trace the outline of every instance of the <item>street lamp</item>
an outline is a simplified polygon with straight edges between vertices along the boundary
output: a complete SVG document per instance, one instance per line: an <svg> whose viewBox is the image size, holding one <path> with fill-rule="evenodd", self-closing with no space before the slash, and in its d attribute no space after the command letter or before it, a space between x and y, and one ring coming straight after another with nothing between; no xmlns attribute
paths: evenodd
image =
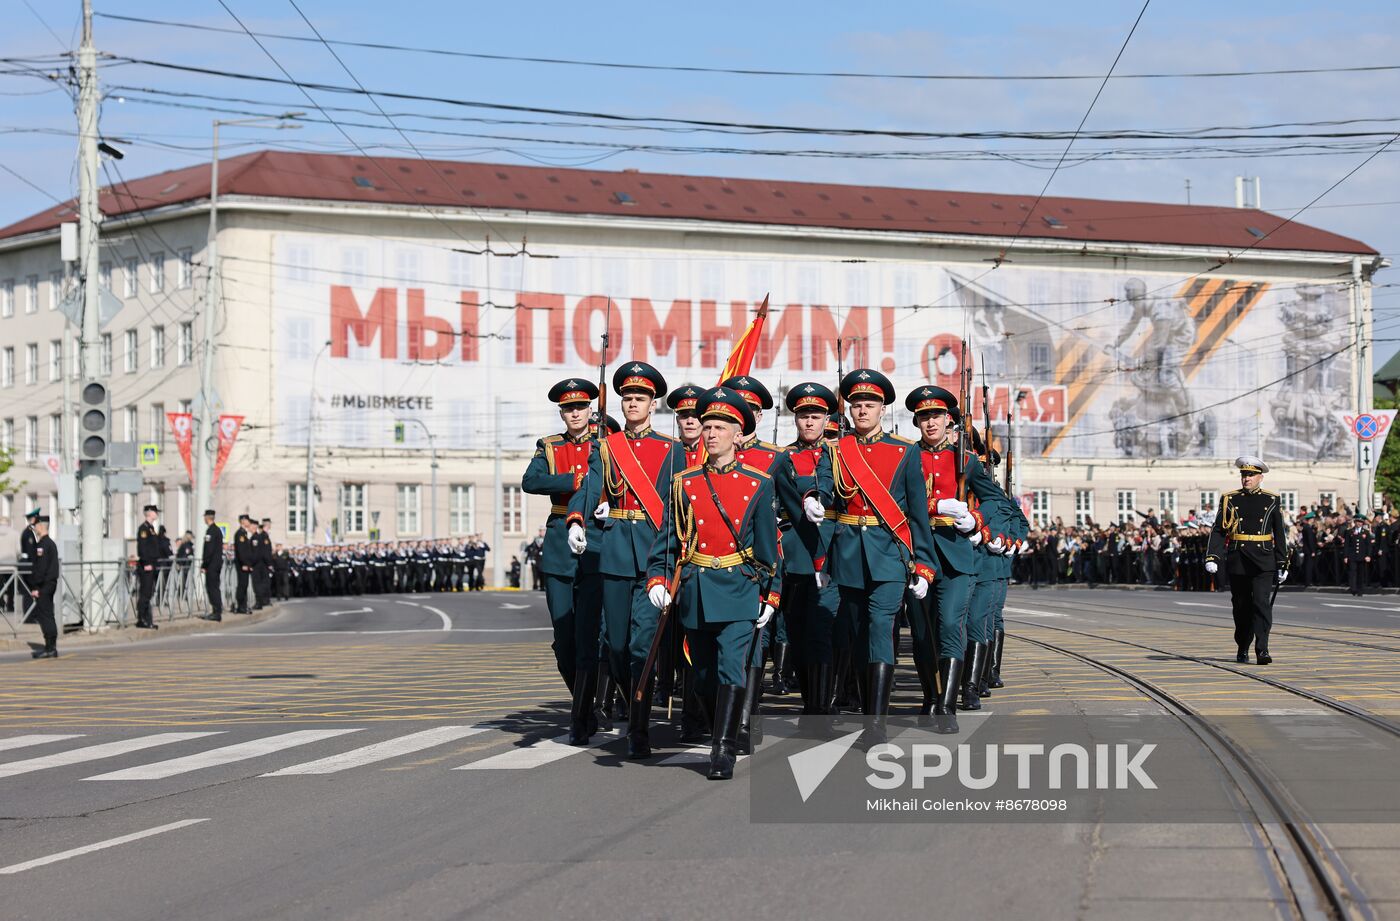
<svg viewBox="0 0 1400 921"><path fill-rule="evenodd" d="M218 178L219 174L219 129L221 125L247 125L278 121L277 130L299 129L300 125L286 123L285 119L293 119L303 116L305 112L287 112L280 115L231 120L213 120L209 223L206 250L207 271L204 307L203 340L201 350L201 378L196 432L198 437L195 465L196 508L202 511L211 507L213 452L217 442L211 427L212 409L212 375L214 355L215 313L220 297L217 245Z"/></svg>
<svg viewBox="0 0 1400 921"><path fill-rule="evenodd" d="M435 444L435 436L426 424L420 419L409 417L395 418L396 422L403 424L412 423L421 427L429 442L430 450L431 483L430 490L431 528L430 536L432 540L437 540L437 480L438 462Z"/></svg>

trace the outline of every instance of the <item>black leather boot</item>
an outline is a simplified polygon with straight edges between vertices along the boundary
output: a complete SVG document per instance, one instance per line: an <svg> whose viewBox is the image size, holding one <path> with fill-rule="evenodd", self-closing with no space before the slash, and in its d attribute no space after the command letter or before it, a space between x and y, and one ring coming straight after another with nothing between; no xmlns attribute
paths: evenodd
<svg viewBox="0 0 1400 921"><path fill-rule="evenodd" d="M707 777L712 780L727 780L732 779L738 748L739 725L746 707L747 693L745 688L732 685L721 685L717 696L710 767Z"/></svg>
<svg viewBox="0 0 1400 921"><path fill-rule="evenodd" d="M746 692L737 734L737 754L751 755L754 749L762 740L761 728L756 728L751 717L757 711L764 671L763 667L749 667L746 671L747 677Z"/></svg>
<svg viewBox="0 0 1400 921"><path fill-rule="evenodd" d="M694 744L703 741L710 722L705 712L704 704L698 692L696 675L694 668L684 668L682 683L682 700L680 742Z"/></svg>
<svg viewBox="0 0 1400 921"><path fill-rule="evenodd" d="M989 683L989 674L991 665L993 644L984 644L985 652L981 669L977 677L977 689L979 698L989 698L991 694Z"/></svg>
<svg viewBox="0 0 1400 921"><path fill-rule="evenodd" d="M873 662L868 665L866 671L866 695L865 714L871 721L862 738L862 742L867 749L887 742L886 719L888 715L894 676L894 665L889 663Z"/></svg>
<svg viewBox="0 0 1400 921"><path fill-rule="evenodd" d="M934 710L935 720L935 731L942 734L951 734L959 731L956 718L958 686L962 670L962 660L944 658L939 660L938 665L939 684L941 691L936 698Z"/></svg>
<svg viewBox="0 0 1400 921"><path fill-rule="evenodd" d="M591 735L597 728L593 710L596 691L597 670L590 668L577 670L572 681L572 699L569 744L579 746L587 745Z"/></svg>
<svg viewBox="0 0 1400 921"><path fill-rule="evenodd" d="M1005 686L1001 678L1002 659L1005 636L1005 630L997 629L994 634L990 657L990 663L988 671L988 687L992 689L999 689Z"/></svg>
<svg viewBox="0 0 1400 921"><path fill-rule="evenodd" d="M649 758L652 754L649 735L649 725L652 706L651 699L651 687L649 681L642 689L641 695L634 694L628 699L629 707L627 746L627 758L637 760Z"/></svg>
<svg viewBox="0 0 1400 921"><path fill-rule="evenodd" d="M773 673L771 689L774 694L780 696L788 694L790 689L785 679L785 671L789 657L790 643L775 643L772 650L772 663Z"/></svg>
<svg viewBox="0 0 1400 921"><path fill-rule="evenodd" d="M596 692L594 700L594 719L599 730L610 731L613 727L610 711L615 687L608 664L604 661L598 664L596 679Z"/></svg>
<svg viewBox="0 0 1400 921"><path fill-rule="evenodd" d="M827 713L837 715L849 707L850 703L848 692L848 679L851 662L850 649L840 650L836 655L831 692L827 702Z"/></svg>
<svg viewBox="0 0 1400 921"><path fill-rule="evenodd" d="M1249 649L1247 645L1243 646L1238 646L1237 649L1236 662L1242 664L1248 663L1249 659Z"/></svg>
<svg viewBox="0 0 1400 921"><path fill-rule="evenodd" d="M965 671L963 680L961 709L967 711L974 711L982 709L977 684L986 658L987 644L983 643L970 643L965 655L964 666Z"/></svg>
<svg viewBox="0 0 1400 921"><path fill-rule="evenodd" d="M921 716L931 715L935 696L934 682L926 664L920 656L915 656L914 660L918 677L922 692L922 700L917 713Z"/></svg>

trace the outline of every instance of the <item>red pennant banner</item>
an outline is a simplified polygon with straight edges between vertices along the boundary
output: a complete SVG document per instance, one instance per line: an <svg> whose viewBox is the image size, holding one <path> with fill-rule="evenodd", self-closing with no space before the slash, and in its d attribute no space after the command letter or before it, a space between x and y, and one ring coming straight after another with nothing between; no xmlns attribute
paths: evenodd
<svg viewBox="0 0 1400 921"><path fill-rule="evenodd" d="M192 413L166 413L167 419L175 440L176 445L191 481L193 484L192 455Z"/></svg>
<svg viewBox="0 0 1400 921"><path fill-rule="evenodd" d="M212 485L216 485L227 461L241 428L244 417L240 415L219 415L217 427L218 443L218 452L212 479Z"/></svg>

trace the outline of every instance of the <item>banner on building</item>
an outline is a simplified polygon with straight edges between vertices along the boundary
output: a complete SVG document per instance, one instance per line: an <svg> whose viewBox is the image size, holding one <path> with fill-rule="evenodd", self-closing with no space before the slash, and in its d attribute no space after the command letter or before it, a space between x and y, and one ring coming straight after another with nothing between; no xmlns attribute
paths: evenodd
<svg viewBox="0 0 1400 921"><path fill-rule="evenodd" d="M194 477L192 466L192 445L193 417L191 413L167 413L166 416L175 441L176 446L192 484Z"/></svg>
<svg viewBox="0 0 1400 921"><path fill-rule="evenodd" d="M212 477L212 485L216 486L240 431L244 417L240 415L219 415L217 422L218 449L216 461Z"/></svg>
<svg viewBox="0 0 1400 921"><path fill-rule="evenodd" d="M918 260L869 262L649 249L625 251L552 246L547 259L463 254L458 239L440 245L311 234L278 234L273 259L275 430L279 445L303 446L313 424L316 445L393 449L397 423L416 418L433 431L439 449L524 449L560 424L544 393L563 376L597 373L601 333L608 328L610 369L620 360L651 361L673 385L711 380L769 291L770 312L751 370L777 393L806 379L836 385L837 368L872 367L890 375L902 394L928 381L956 390L964 337L975 380L971 418L982 417L982 376L989 384L990 418L1003 421L1017 393L1024 393L1017 429L1026 458L1230 458L1261 443L1269 461L1346 461L1351 438L1334 413L1346 406L1350 365L1346 286L1271 282L1239 276L1162 274L1003 266ZM427 448L424 430L407 426L406 446ZM907 435L913 424L898 410L892 417Z"/></svg>

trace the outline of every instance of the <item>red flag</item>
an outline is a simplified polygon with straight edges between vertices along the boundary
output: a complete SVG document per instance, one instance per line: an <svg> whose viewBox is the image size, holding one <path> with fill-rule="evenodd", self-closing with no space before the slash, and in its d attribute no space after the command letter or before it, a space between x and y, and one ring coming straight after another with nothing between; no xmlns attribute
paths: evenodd
<svg viewBox="0 0 1400 921"><path fill-rule="evenodd" d="M191 481L193 483L192 456L192 413L166 413L167 419L173 434L179 452Z"/></svg>
<svg viewBox="0 0 1400 921"><path fill-rule="evenodd" d="M732 377L748 375L761 337L761 333L768 311L769 296L766 294L750 326L735 344L718 380L717 385ZM707 454L702 437L698 446L697 463L704 464Z"/></svg>
<svg viewBox="0 0 1400 921"><path fill-rule="evenodd" d="M217 432L218 436L218 452L211 485L217 485L218 480L231 452L240 430L244 417L240 415L219 415L218 420Z"/></svg>

